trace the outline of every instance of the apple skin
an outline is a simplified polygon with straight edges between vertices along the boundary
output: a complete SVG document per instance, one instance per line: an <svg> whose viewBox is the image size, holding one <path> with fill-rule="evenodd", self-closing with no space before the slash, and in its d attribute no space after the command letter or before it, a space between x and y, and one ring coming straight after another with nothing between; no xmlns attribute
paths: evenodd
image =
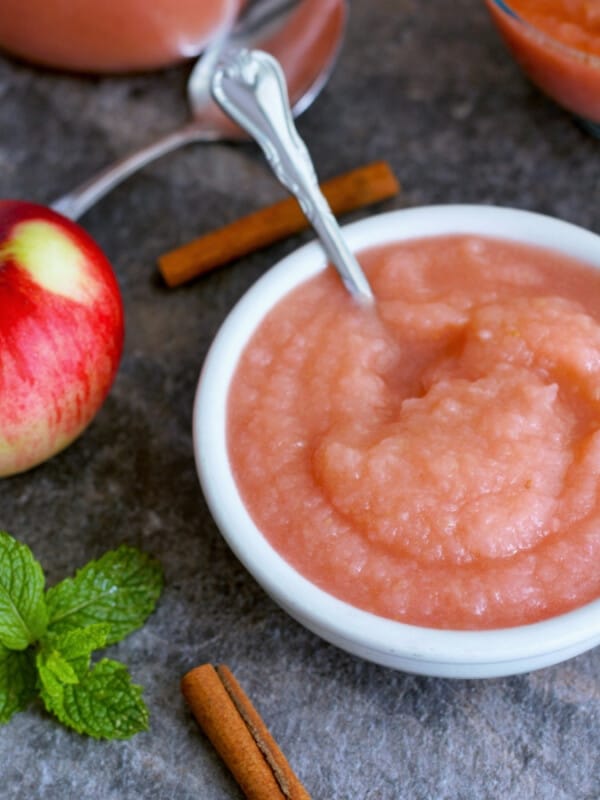
<svg viewBox="0 0 600 800"><path fill-rule="evenodd" d="M0 478L24 471L48 459L79 436L101 407L117 372L123 347L124 319L122 300L117 282L109 262L90 236L76 224L43 206L17 200L0 200Z"/></svg>

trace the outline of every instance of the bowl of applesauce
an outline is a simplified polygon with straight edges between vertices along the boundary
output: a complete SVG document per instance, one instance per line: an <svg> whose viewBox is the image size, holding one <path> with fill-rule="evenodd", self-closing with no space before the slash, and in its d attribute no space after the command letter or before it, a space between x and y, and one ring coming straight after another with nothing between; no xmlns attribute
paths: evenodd
<svg viewBox="0 0 600 800"><path fill-rule="evenodd" d="M531 212L486 206L450 205L395 211L346 226L343 232L369 278L376 300L373 307L360 306L346 291L316 242L306 245L275 265L247 292L228 315L209 350L199 380L194 409L194 449L200 484L214 520L234 553L269 595L295 619L334 645L376 663L419 674L467 678L514 674L559 662L600 644L600 237L574 225Z"/></svg>
<svg viewBox="0 0 600 800"><path fill-rule="evenodd" d="M587 130L600 137L600 5L594 0L485 0L489 13L510 52L523 71L539 88L560 105L575 115Z"/></svg>

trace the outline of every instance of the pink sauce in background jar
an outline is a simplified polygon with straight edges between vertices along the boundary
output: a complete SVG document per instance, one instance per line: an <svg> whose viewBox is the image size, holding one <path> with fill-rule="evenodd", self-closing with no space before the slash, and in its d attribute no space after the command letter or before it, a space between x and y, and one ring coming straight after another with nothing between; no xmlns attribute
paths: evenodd
<svg viewBox="0 0 600 800"><path fill-rule="evenodd" d="M0 47L17 56L45 66L63 69L92 72L119 72L160 68L198 54L223 25L231 24L244 0L117 0L2 0L0 4Z"/></svg>
<svg viewBox="0 0 600 800"><path fill-rule="evenodd" d="M526 245L473 236L445 236L384 246L363 253L361 259L378 299L375 312L357 307L330 270L290 293L269 313L244 352L232 383L228 403L228 447L235 477L251 517L278 552L313 583L349 603L388 618L437 628L486 629L534 622L582 605L600 594L600 273L557 253Z"/></svg>
<svg viewBox="0 0 600 800"><path fill-rule="evenodd" d="M561 106L595 125L600 125L600 0L506 0L485 0L490 13L502 36L517 62L532 81Z"/></svg>

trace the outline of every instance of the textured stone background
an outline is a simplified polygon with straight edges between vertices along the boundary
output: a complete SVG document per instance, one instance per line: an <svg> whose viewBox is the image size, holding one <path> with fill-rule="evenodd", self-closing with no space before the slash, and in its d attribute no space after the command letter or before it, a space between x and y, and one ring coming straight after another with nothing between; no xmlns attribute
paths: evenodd
<svg viewBox="0 0 600 800"><path fill-rule="evenodd" d="M97 743L66 732L36 706L0 731L0 798L59 800L74 797L222 800L241 794L184 707L177 685L184 671L203 661L227 662L245 687L315 800L533 798L559 800L600 798L600 649L564 664L524 676L479 682L427 679L394 672L356 659L315 638L277 608L228 551L204 506L193 466L190 419L196 379L210 340L232 304L270 264L310 236L296 238L178 290L167 290L156 275L155 258L163 251L283 195L254 145L194 146L159 161L106 198L82 222L113 260L124 294L128 326L126 348L118 379L103 410L83 437L65 452L32 472L0 483L0 525L31 545L54 583L89 559L126 540L153 553L163 562L168 583L159 609L144 629L111 650L146 688L152 730L125 743ZM456 201L509 205L546 212L600 232L599 145L520 77L492 29L481 0L353 0L347 41L331 83L298 124L323 179L373 159L388 158L404 185L403 195L384 208ZM85 78L50 73L0 58L0 194L48 202L114 159L184 120L186 68L124 78Z"/></svg>

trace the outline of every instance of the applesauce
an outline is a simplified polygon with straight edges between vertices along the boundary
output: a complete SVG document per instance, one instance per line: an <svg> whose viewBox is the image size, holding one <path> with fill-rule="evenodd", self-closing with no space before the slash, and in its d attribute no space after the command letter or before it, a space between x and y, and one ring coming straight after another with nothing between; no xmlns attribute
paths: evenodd
<svg viewBox="0 0 600 800"><path fill-rule="evenodd" d="M488 9L503 38L518 64L538 87L563 107L594 126L600 124L600 5L597 0L511 0L507 3L496 0L485 0Z"/></svg>
<svg viewBox="0 0 600 800"><path fill-rule="evenodd" d="M568 46L590 55L600 56L600 4L595 0L509 0L510 7L518 13L520 17L530 23L536 28Z"/></svg>
<svg viewBox="0 0 600 800"><path fill-rule="evenodd" d="M228 448L234 474L248 512L275 549L303 575L328 592L356 606L385 617L430 627L465 629L505 627L537 621L581 605L600 593L600 273L556 252L502 240L462 235L413 240L365 251L360 258L378 300L374 309L361 308L351 299L332 270L324 272L290 293L268 314L245 349L233 379L228 400Z"/></svg>
<svg viewBox="0 0 600 800"><path fill-rule="evenodd" d="M0 49L39 64L69 70L103 73L110 72L127 72L161 68L198 55L218 32L232 23L244 0L124 0L0 0Z"/></svg>

